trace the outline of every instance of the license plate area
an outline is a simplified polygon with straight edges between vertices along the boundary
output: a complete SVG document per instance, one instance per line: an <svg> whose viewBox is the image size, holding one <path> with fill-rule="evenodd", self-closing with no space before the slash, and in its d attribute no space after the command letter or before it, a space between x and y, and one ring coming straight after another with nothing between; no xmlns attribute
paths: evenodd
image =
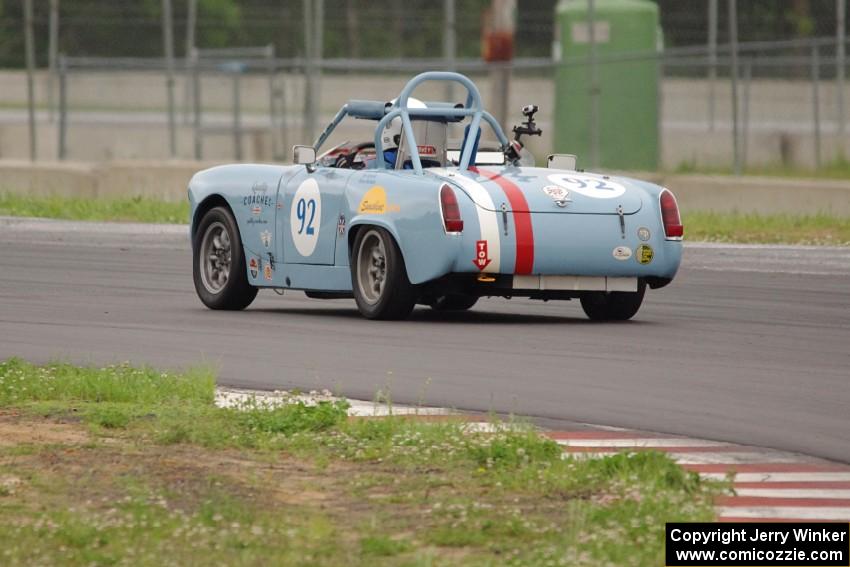
<svg viewBox="0 0 850 567"><path fill-rule="evenodd" d="M592 291L615 292L636 292L638 288L638 277L577 276L566 275L513 275L512 288L518 290L563 291Z"/></svg>

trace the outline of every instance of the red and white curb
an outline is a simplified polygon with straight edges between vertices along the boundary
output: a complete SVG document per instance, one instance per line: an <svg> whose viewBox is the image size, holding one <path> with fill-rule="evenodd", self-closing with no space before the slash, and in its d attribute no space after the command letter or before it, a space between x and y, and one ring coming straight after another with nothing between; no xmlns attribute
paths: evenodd
<svg viewBox="0 0 850 567"><path fill-rule="evenodd" d="M720 496L716 502L719 521L850 521L850 466L825 461L797 454L720 442L647 433L635 431L608 428L590 430L545 432L547 436L559 443L567 454L586 457L599 457L622 451L656 450L666 453L685 469L699 473L701 477L714 480L733 479L734 495Z"/></svg>
<svg viewBox="0 0 850 567"><path fill-rule="evenodd" d="M603 457L621 451L657 450L667 454L685 469L698 473L703 478L716 480L733 479L734 495L720 496L716 502L719 521L850 521L850 466L830 462L798 454L721 442L589 425L584 429L573 431L543 431L544 435L554 440L563 447L565 454L581 458ZM283 391L272 392L218 388L216 394L216 405L237 408L258 404L270 407L299 401L310 404L318 402L340 400L327 391L316 391L300 394ZM392 415L460 415L451 409L363 401L347 399L350 416L377 417ZM484 416L466 415L469 430L485 432L499 430L510 425L490 423Z"/></svg>

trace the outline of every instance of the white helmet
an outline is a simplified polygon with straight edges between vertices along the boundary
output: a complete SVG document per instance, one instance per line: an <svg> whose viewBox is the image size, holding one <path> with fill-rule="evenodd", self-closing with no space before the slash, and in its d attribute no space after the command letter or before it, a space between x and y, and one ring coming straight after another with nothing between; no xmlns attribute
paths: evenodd
<svg viewBox="0 0 850 567"><path fill-rule="evenodd" d="M382 145L384 151L398 148L400 142L403 126L402 118L399 116L388 122L382 133ZM428 107L423 102L413 97L409 97L407 103L407 108L423 109ZM391 104L395 104L398 99L394 99Z"/></svg>

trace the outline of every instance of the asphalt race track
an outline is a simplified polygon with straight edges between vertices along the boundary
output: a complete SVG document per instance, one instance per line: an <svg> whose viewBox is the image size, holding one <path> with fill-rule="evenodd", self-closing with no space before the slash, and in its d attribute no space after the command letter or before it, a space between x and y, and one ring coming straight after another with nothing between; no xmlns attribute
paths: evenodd
<svg viewBox="0 0 850 567"><path fill-rule="evenodd" d="M212 312L203 307L194 294L185 227L110 226L0 219L0 359L16 355L40 362L59 358L81 363L134 362L173 367L204 363L218 366L221 384L262 388L330 389L351 397L371 399L379 389L389 391L394 401L519 414L660 431L777 448L850 462L850 248L764 247L688 245L680 275L670 287L650 293L635 321L622 324L589 323L577 302L484 299L468 314L439 314L422 307L406 322L369 322L360 317L352 300L313 301L296 291L281 297L265 290L245 313Z"/></svg>

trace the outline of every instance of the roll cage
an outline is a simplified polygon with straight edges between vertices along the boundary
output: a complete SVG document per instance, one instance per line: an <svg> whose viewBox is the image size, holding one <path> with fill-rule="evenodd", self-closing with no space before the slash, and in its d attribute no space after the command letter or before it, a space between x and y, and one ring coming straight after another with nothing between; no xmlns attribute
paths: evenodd
<svg viewBox="0 0 850 567"><path fill-rule="evenodd" d="M464 171L469 168L475 144L480 132L482 120L491 126L504 152L509 146L509 142L500 125L490 113L483 109L480 94L474 83L464 75L452 72L424 72L410 79L394 102L387 102L364 100L349 100L339 111L315 142L314 147L317 151L325 143L339 123L346 117L378 121L374 136L375 151L378 156L383 156L383 144L381 138L381 132L390 121L397 117L401 117L404 133L414 172L420 176L424 173L410 117L442 119L448 122L458 122L467 117L471 117L471 122L462 147L459 168ZM447 81L459 83L466 89L467 95L465 104L457 105L447 102L425 102L426 108L409 108L408 100L416 88L426 81ZM387 169L384 159L377 159L376 168Z"/></svg>

